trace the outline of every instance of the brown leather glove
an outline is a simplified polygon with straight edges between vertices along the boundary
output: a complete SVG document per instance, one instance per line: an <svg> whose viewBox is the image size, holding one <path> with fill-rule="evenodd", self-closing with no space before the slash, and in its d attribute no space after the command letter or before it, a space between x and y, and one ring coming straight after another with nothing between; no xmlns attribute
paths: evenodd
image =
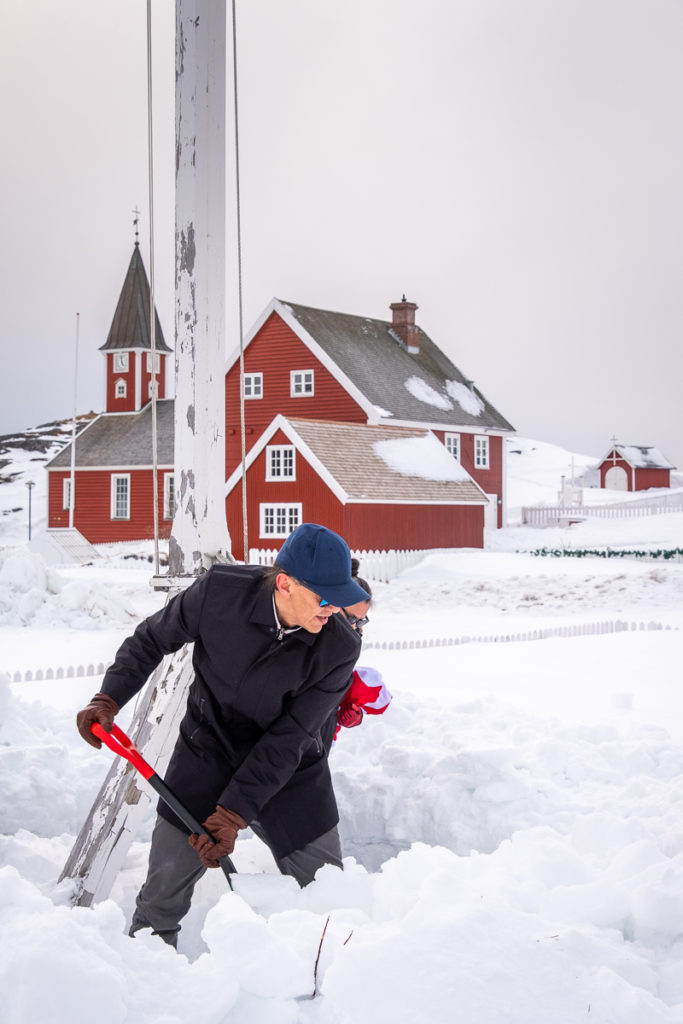
<svg viewBox="0 0 683 1024"><path fill-rule="evenodd" d="M239 830L247 827L247 823L237 814L219 805L214 813L207 818L202 826L215 838L215 843L206 835L199 835L194 833L189 836L189 843L197 852L203 865L208 868L215 868L219 866L219 859L232 853Z"/></svg>
<svg viewBox="0 0 683 1024"><path fill-rule="evenodd" d="M103 693L97 693L91 699L90 703L82 710L78 712L76 720L78 730L84 740L97 749L101 748L103 742L91 732L92 723L98 722L107 732L111 732L115 716L120 710L119 705L109 696Z"/></svg>

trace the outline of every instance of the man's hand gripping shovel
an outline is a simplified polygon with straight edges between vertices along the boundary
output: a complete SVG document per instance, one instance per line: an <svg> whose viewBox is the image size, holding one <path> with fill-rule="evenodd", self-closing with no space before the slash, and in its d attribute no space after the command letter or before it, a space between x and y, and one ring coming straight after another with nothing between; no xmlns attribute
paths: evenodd
<svg viewBox="0 0 683 1024"><path fill-rule="evenodd" d="M150 765L146 762L133 742L117 725L113 724L111 733L107 732L98 722L94 722L91 727L92 732L115 753L125 758L147 781L167 805L186 826L194 833L208 836L213 842L213 838L207 831L181 803L175 795ZM224 856L219 862L231 889L233 888L230 876L236 871L230 856Z"/></svg>

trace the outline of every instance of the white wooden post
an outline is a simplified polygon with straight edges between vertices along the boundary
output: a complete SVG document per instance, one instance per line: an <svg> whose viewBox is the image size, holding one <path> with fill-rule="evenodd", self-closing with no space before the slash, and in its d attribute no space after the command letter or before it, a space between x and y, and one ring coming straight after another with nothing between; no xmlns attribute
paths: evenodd
<svg viewBox="0 0 683 1024"><path fill-rule="evenodd" d="M225 463L224 388L225 336L225 96L226 0L176 0L176 345L175 462L177 506L169 550L169 575L152 581L160 589L168 589L168 600L216 561L231 559L224 498ZM154 791L124 762L113 763L61 875L78 881L73 901L84 906L107 897ZM151 766L163 777L184 711L187 689L193 678L190 647L186 647L164 661L150 679L129 733Z"/></svg>
<svg viewBox="0 0 683 1024"><path fill-rule="evenodd" d="M177 504L169 550L170 575L198 574L216 560L226 560L231 546L225 516L225 233L226 0L177 0L176 47L176 350L175 461Z"/></svg>

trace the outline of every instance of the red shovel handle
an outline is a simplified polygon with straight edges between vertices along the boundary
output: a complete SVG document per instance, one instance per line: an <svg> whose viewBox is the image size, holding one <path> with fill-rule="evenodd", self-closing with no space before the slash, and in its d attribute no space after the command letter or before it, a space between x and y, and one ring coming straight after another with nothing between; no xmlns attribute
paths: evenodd
<svg viewBox="0 0 683 1024"><path fill-rule="evenodd" d="M106 731L98 721L91 725L91 731L115 753L127 759L148 781L154 773L154 769L145 761L133 742L117 725L113 724L111 733Z"/></svg>

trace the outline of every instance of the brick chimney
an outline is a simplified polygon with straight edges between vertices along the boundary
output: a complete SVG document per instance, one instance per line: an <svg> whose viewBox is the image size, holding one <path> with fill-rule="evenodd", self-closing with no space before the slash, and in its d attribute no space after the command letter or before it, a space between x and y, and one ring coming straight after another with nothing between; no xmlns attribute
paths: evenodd
<svg viewBox="0 0 683 1024"><path fill-rule="evenodd" d="M417 304L407 301L404 294L402 300L391 304L392 316L392 323L391 334L412 354L419 353L419 330L415 323L415 313L418 308Z"/></svg>

